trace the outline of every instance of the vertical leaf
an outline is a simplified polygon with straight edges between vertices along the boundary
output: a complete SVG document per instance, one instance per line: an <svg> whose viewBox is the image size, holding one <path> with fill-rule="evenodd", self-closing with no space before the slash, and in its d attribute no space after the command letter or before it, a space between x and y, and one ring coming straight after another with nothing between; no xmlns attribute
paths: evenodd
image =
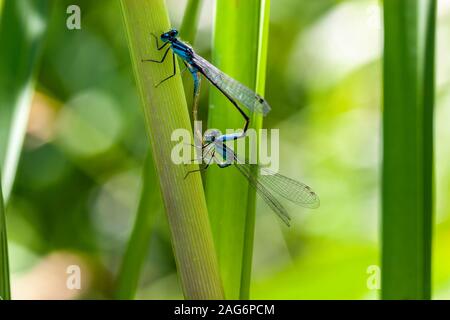
<svg viewBox="0 0 450 320"><path fill-rule="evenodd" d="M188 42L193 43L195 39L202 5L203 0L189 0L187 4L180 29L180 32L182 36L183 40Z"/></svg>
<svg viewBox="0 0 450 320"><path fill-rule="evenodd" d="M0 298L3 300L11 300L10 289L9 268L8 247L6 227L6 217L4 204L1 185L0 186Z"/></svg>
<svg viewBox="0 0 450 320"><path fill-rule="evenodd" d="M154 227L156 216L162 208L161 207L162 202L160 194L160 190L157 183L157 179L151 152L148 152L143 169L141 195L132 232L125 252L121 267L118 274L115 295L118 299L133 299L136 293L141 269L147 255L150 242L150 238Z"/></svg>
<svg viewBox="0 0 450 320"><path fill-rule="evenodd" d="M3 0L0 0L0 23L1 21L1 15L3 8Z"/></svg>
<svg viewBox="0 0 450 320"><path fill-rule="evenodd" d="M201 7L203 0L189 0L186 7L180 29L180 36L184 41L193 45L195 41L197 28L198 28L199 18L201 10ZM192 77L189 75L185 75L182 80L185 94L187 98L189 111L190 113L192 110L194 101L192 100L193 94L193 88L194 86Z"/></svg>
<svg viewBox="0 0 450 320"><path fill-rule="evenodd" d="M384 104L383 127L383 160L382 207L383 213L382 232L382 299L430 299L430 287L432 199L433 147L434 63L435 14L436 8L436 0L384 0L384 34L385 38L384 51Z"/></svg>
<svg viewBox="0 0 450 320"><path fill-rule="evenodd" d="M190 123L183 89L179 73L174 77L156 89L154 84L172 73L171 59L161 65L149 63L142 63L141 59L158 54L150 37L150 33L158 34L170 27L167 12L163 0L156 0L144 2L137 0L123 0L121 3L137 85L144 109L150 143L171 233L172 244L183 291L186 298L191 299L219 299L223 297L223 292L218 269L200 175L193 175L184 181L185 167L172 163L171 156L172 143L171 136L173 131L182 128L188 130Z"/></svg>
<svg viewBox="0 0 450 320"><path fill-rule="evenodd" d="M44 35L46 30L50 7L49 2L45 0L38 1L18 0L4 0L2 18L0 22L0 39L1 43L0 52L0 165L3 169L3 178L2 183L4 195L4 202L8 201L13 184L26 130L37 69L41 55Z"/></svg>
<svg viewBox="0 0 450 320"><path fill-rule="evenodd" d="M240 299L250 299L250 288L252 264L254 239L254 235L256 208L256 190L250 187L249 192L248 203L245 226L244 251L243 256L241 282ZM270 0L262 0L260 3L260 17L259 21L260 25L259 33L258 46L257 70L256 79L256 90L260 95L264 96L265 90L268 40L269 28L270 6ZM257 130L262 128L262 115L254 114L252 118L252 123L251 127ZM253 170L257 170L256 166L251 169Z"/></svg>
<svg viewBox="0 0 450 320"><path fill-rule="evenodd" d="M118 276L116 288L116 297L120 299L133 299L135 295L138 284L141 268L147 255L147 251L149 247L149 243L157 213L161 202L160 195L160 191L157 185L157 179L151 153L149 150L144 164L142 180L143 184L134 226L131 234ZM198 18L201 7L201 0L189 0L184 16L180 32L184 40L190 42L194 41L198 23Z"/></svg>
<svg viewBox="0 0 450 320"><path fill-rule="evenodd" d="M242 280L247 281L250 276L254 217L254 201L255 196L248 192L249 186L245 179L233 170L220 169L216 167L208 169L206 180L207 190L207 200L216 248L219 258L219 263L227 299L239 299ZM261 34L268 2L259 0L240 1L236 0L217 0L216 10L212 60L214 64L226 73L251 88L261 90L264 86L264 73L265 53L263 47L265 35ZM218 90L211 90L208 128L216 128L222 130L244 128L244 119L228 100ZM261 119L254 115L251 125L256 128L261 127ZM245 288L243 296L247 296L249 283L245 283Z"/></svg>

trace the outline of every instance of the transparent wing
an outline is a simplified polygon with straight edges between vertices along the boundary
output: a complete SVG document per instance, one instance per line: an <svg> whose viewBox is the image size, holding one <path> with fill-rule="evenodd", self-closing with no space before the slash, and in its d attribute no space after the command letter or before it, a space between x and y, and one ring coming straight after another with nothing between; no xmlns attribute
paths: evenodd
<svg viewBox="0 0 450 320"><path fill-rule="evenodd" d="M259 181L252 172L251 167L247 165L240 162L233 151L226 146L227 159L234 159L235 163L233 167L237 168L240 173L246 178L251 186L255 188L257 192L262 198L269 206L281 219L287 226L290 226L290 221L291 219L283 205L279 202L265 186Z"/></svg>
<svg viewBox="0 0 450 320"><path fill-rule="evenodd" d="M259 179L261 183L271 190L275 192L286 199L294 203L304 207L311 208L319 208L320 203L319 197L317 195L308 185L282 175L277 173L272 172L266 169L262 168L261 170L265 172L265 175L259 175Z"/></svg>
<svg viewBox="0 0 450 320"><path fill-rule="evenodd" d="M319 208L320 202L318 195L312 190L312 188L305 184L292 179L278 173L273 172L264 168L260 169L265 173L259 176L258 173L251 169L250 165L244 163L237 158L234 152L230 148L226 147L227 158L231 159L235 158L236 166L241 168L253 176L261 185L288 200L298 205L309 208Z"/></svg>
<svg viewBox="0 0 450 320"><path fill-rule="evenodd" d="M192 60L205 76L208 80L221 89L227 94L238 101L248 109L253 112L261 113L265 116L271 109L266 100L249 88L224 73L202 57L194 53Z"/></svg>

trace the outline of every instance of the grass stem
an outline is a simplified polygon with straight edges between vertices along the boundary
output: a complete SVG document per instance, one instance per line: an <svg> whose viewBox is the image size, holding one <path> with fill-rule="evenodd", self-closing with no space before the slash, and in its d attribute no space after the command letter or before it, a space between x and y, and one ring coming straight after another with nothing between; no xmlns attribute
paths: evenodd
<svg viewBox="0 0 450 320"><path fill-rule="evenodd" d="M11 298L10 288L9 269L8 246L6 227L6 216L5 207L3 199L3 195L1 185L0 186L0 298L3 300L10 300Z"/></svg>
<svg viewBox="0 0 450 320"><path fill-rule="evenodd" d="M436 0L396 0L384 2L384 103L383 126L382 237L382 299L429 299L431 295L431 232L433 183L433 120L434 98L434 47L436 8Z"/></svg>
<svg viewBox="0 0 450 320"><path fill-rule="evenodd" d="M2 44L0 50L0 165L3 169L2 174L3 178L2 183L4 200L7 204L13 186L23 143L25 137L37 71L42 53L43 46L50 10L50 1L5 0L3 4L2 17L0 21L0 38ZM23 7L28 9L28 15L22 14Z"/></svg>
<svg viewBox="0 0 450 320"><path fill-rule="evenodd" d="M146 158L143 168L141 195L132 232L124 255L121 267L118 274L115 291L116 298L121 299L133 299L135 296L142 266L147 256L152 232L154 228L156 216L162 209L162 201L151 152L148 152Z"/></svg>
<svg viewBox="0 0 450 320"><path fill-rule="evenodd" d="M154 221L162 203L152 155L149 150L144 164L142 180L143 184L134 226L132 231L117 279L116 292L116 297L120 299L133 299L136 293L141 267L145 260L150 243L151 235L153 231ZM199 12L201 8L201 0L190 0L187 6L183 20L180 32L186 41L193 42L195 37L198 21ZM189 80L192 84L192 79L188 79Z"/></svg>
<svg viewBox="0 0 450 320"><path fill-rule="evenodd" d="M208 170L206 177L206 190L208 206L224 286L227 299L238 299L241 295L241 281L244 281L246 287L243 291L243 297L247 296L249 283L253 237L254 203L247 210L249 203L249 196L253 203L256 197L250 195L247 181L234 169L221 169L213 167ZM236 0L217 0L216 5L216 11L212 58L213 63L226 73L251 88L260 90L264 85L264 66L263 39L261 28L267 25L263 22L265 18L264 13L267 7L267 1L257 0L240 1ZM210 109L208 115L208 128L215 128L221 130L243 128L244 120L238 112L222 94L216 90L210 90ZM251 125L255 128L261 127L261 120L253 116ZM229 198L231 201L222 201Z"/></svg>
<svg viewBox="0 0 450 320"><path fill-rule="evenodd" d="M165 63L161 65L149 63L142 63L141 60L157 54L150 36L151 32L158 34L169 29L170 25L165 5L163 0L156 0L143 2L139 0L121 0L122 8L137 85L141 98L145 116L150 143L171 233L172 244L181 284L186 299L219 299L223 297L223 291L217 263L200 175L194 174L184 180L186 170L183 166L174 164L171 158L172 147L171 138L174 130L181 129L189 130L190 124L185 97L179 72L176 76L157 88L155 84L172 73L172 63Z"/></svg>

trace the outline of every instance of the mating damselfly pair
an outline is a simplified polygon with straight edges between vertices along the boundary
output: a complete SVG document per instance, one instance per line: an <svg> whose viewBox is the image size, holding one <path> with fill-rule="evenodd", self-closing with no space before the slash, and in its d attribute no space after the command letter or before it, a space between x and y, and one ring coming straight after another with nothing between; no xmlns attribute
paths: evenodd
<svg viewBox="0 0 450 320"><path fill-rule="evenodd" d="M297 181L276 173L266 171L263 175L258 175L258 170L254 170L247 164L239 159L231 148L227 147L226 142L245 137L249 124L249 117L240 106L238 102L252 112L256 112L265 115L271 110L269 105L265 99L244 85L224 73L196 53L189 45L178 38L178 31L174 29L159 35L162 42L160 46L157 35L151 34L155 39L157 51L165 50L160 60L150 59L143 59L144 62L164 63L171 49L172 52L173 73L156 84L156 88L176 75L176 56L181 58L186 67L190 72L194 80L193 101L193 112L194 124L197 120L198 100L202 75L228 99L242 116L245 122L242 132L222 135L217 130L211 130L205 136L201 147L202 151L202 160L204 156L209 157L204 167L187 173L192 173L206 170L213 161L222 169L232 165L243 175L275 213L289 226L290 218L282 204L277 200L273 193L304 207L315 208L319 207L319 199L315 192L308 186Z"/></svg>

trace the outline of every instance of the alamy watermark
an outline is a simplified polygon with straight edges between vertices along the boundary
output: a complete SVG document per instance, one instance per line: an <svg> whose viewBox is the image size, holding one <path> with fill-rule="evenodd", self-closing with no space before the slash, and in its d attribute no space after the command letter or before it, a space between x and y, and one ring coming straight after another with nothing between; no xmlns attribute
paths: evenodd
<svg viewBox="0 0 450 320"><path fill-rule="evenodd" d="M66 13L70 15L66 18L66 25L67 29L72 30L80 30L81 28L81 10L79 6L77 5L69 5L66 10Z"/></svg>
<svg viewBox="0 0 450 320"><path fill-rule="evenodd" d="M377 265L369 265L366 271L369 275L366 282L368 290L379 290L381 287L381 270L379 266Z"/></svg>
<svg viewBox="0 0 450 320"><path fill-rule="evenodd" d="M69 265L66 269L66 274L68 274L66 281L66 287L70 290L80 290L81 288L81 268L77 265Z"/></svg>
<svg viewBox="0 0 450 320"><path fill-rule="evenodd" d="M279 168L279 129L273 129L269 130L265 129L256 130L251 128L246 131L245 136L237 139L226 142L226 146L232 150L241 164L257 164L273 172L278 172ZM199 134L195 135L194 143L192 143L192 136L190 131L185 129L177 129L172 132L171 140L177 143L172 147L171 159L174 164L188 164L195 163L197 164L216 163L223 160L218 157L211 159L212 149L218 147L213 143L205 144L204 138L200 138ZM204 137L213 131L219 133L215 134L220 138L224 135L230 136L240 136L243 130L236 130L228 129L223 133L217 130L206 130ZM201 121L195 122L194 132L202 132L201 127Z"/></svg>

